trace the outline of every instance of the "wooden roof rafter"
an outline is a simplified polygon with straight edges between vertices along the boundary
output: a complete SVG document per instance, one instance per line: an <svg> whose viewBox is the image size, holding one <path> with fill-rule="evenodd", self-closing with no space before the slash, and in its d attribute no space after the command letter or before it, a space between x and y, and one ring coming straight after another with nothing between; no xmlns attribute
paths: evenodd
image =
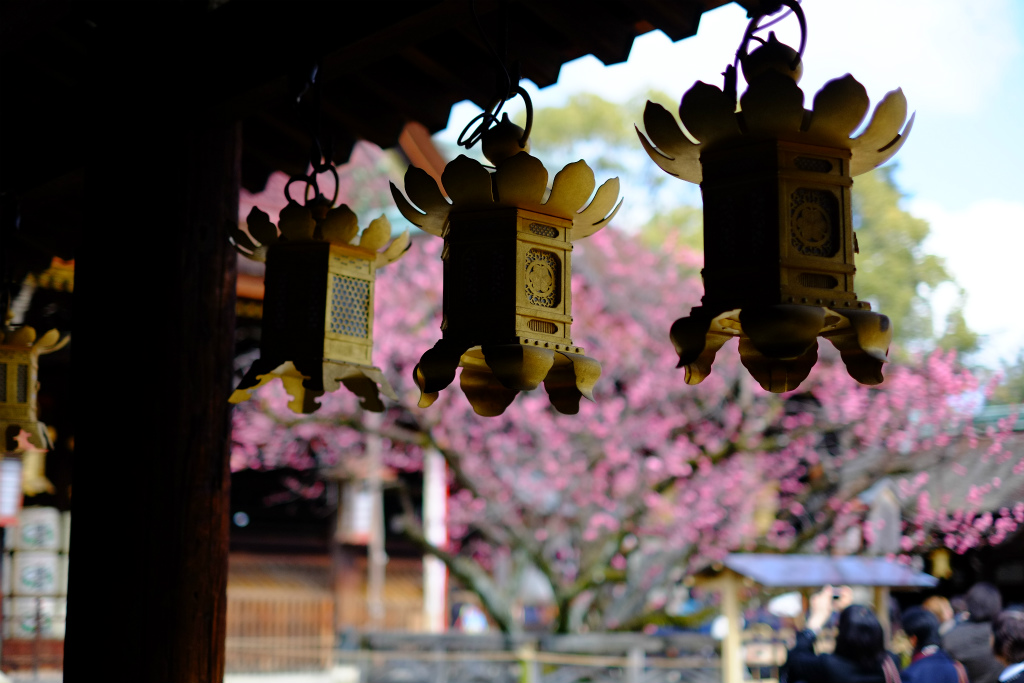
<svg viewBox="0 0 1024 683"><path fill-rule="evenodd" d="M166 63L135 72L152 83L167 78L169 91L188 82L187 97L170 102L179 116L215 122L243 121L242 181L247 190L259 192L272 171L302 172L308 160L309 132L302 128L294 103L295 74L312 54L318 56L324 96L321 134L334 142L334 162L344 164L355 141L363 138L386 149L397 145L407 123L419 120L430 134L447 127L452 105L465 100L488 107L497 88L494 59L472 15L470 0L427 0L381 3L299 3L230 1L217 3L111 3L98 0L10 0L0 6L0 51L5 67L0 76L0 97L29 105L5 109L0 144L6 154L0 174L0 190L22 204L23 223L48 254L73 259L80 220L68 220L83 203L86 187L50 182L63 177L81 178L90 147L88 119L66 104L87 102L110 39L137 26L158 27L188 49L165 54ZM607 63L625 60L637 35L658 28L676 40L695 33L701 13L725 4L728 0L608 0L599 4L573 0L550 4L539 0L475 0L476 12L489 41L496 43L508 16L508 62L520 61L522 75L543 88L557 81L562 64L591 53ZM142 140L139 154L159 154L159 142L150 150ZM41 200L46 212L28 206ZM161 131L153 129L152 140L160 140ZM133 82L126 69L125 88Z"/></svg>

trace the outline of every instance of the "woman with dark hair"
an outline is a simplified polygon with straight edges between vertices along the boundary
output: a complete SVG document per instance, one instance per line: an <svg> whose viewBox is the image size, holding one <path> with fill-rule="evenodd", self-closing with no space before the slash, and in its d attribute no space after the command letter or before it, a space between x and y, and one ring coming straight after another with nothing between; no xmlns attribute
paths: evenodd
<svg viewBox="0 0 1024 683"><path fill-rule="evenodd" d="M788 683L900 683L898 659L885 650L883 629L873 612L863 605L850 605L840 613L834 654L814 654L815 635L831 614L832 588L827 586L825 590L811 598L811 612L807 624L808 628L798 633L796 645L788 654L785 670Z"/></svg>
<svg viewBox="0 0 1024 683"><path fill-rule="evenodd" d="M1013 610L1007 610L997 615L993 623L992 650L995 656L1005 668L1001 673L998 679L1001 683L1019 683L1024 682L1024 612Z"/></svg>
<svg viewBox="0 0 1024 683"><path fill-rule="evenodd" d="M968 614L967 621L961 623L948 632L942 639L943 648L964 665L971 683L996 683L1003 667L996 659L992 652L990 641L992 634L992 621L1002 609L1002 600L998 589L990 583L980 582L971 587L965 597Z"/></svg>
<svg viewBox="0 0 1024 683"><path fill-rule="evenodd" d="M968 678L963 665L953 659L940 647L939 620L934 614L923 607L912 607L906 611L903 617L903 629L914 650L912 662L902 674L904 683L968 683Z"/></svg>

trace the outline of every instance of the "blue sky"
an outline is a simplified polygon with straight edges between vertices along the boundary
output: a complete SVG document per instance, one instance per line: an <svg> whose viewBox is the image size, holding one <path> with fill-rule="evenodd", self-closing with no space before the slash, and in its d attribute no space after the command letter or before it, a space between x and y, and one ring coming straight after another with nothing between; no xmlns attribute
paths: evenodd
<svg viewBox="0 0 1024 683"><path fill-rule="evenodd" d="M1024 346L1024 94L1024 3L1020 0L900 0L802 0L809 27L802 85L807 104L826 81L850 73L866 87L874 105L890 90L901 86L917 118L910 138L895 158L897 182L907 196L906 208L932 224L927 250L945 258L949 269L967 292L966 317L972 328L986 335L985 345L975 360L990 366L1015 357ZM537 107L560 105L574 92L593 92L613 101L623 101L654 88L678 98L698 79L719 85L725 65L731 62L747 22L744 9L732 3L703 15L697 35L674 44L658 30L637 38L627 63L606 67L590 55L563 66L557 85L540 90L525 82ZM453 110L448 130L437 136L452 142L467 121L480 110L465 102ZM932 294L933 307L940 317L957 297L953 287L942 287ZM783 42L797 46L800 33L792 17L772 28ZM699 194L680 192L681 201L698 202Z"/></svg>

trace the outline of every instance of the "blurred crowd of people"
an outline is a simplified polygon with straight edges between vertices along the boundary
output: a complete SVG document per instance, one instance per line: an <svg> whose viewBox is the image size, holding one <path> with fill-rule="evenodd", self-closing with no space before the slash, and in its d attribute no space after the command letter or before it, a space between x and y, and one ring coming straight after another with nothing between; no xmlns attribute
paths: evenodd
<svg viewBox="0 0 1024 683"><path fill-rule="evenodd" d="M913 651L908 663L886 649L884 630L875 613L868 607L850 603L849 594L828 587L812 596L805 628L797 633L795 646L789 651L781 680L793 683L1024 683L1024 605L1004 607L998 589L990 583L977 583L961 598L952 602L940 596L932 596L920 606L908 609L901 617L902 627ZM834 653L815 654L815 643L821 629L831 624L837 626Z"/></svg>

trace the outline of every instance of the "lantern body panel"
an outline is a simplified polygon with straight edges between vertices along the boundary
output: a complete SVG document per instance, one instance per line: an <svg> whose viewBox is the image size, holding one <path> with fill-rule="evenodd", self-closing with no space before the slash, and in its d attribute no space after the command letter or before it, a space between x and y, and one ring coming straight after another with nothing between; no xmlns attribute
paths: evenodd
<svg viewBox="0 0 1024 683"><path fill-rule="evenodd" d="M36 410L38 363L38 352L34 352L31 347L15 346L0 346L0 392L0 419L11 422L24 421L33 421L37 419Z"/></svg>
<svg viewBox="0 0 1024 683"><path fill-rule="evenodd" d="M274 243L267 253L264 303L261 338L261 357L318 362L323 356L328 273L329 244L325 242Z"/></svg>
<svg viewBox="0 0 1024 683"><path fill-rule="evenodd" d="M38 358L40 349L27 346L0 345L0 437L4 437L6 450L14 450L13 439L21 428L30 434L29 441L38 448L43 449L49 446L44 424L38 421L37 399L38 379Z"/></svg>
<svg viewBox="0 0 1024 683"><path fill-rule="evenodd" d="M444 260L444 316L442 326L445 341L465 347L510 344L530 345L581 354L583 349L573 346L571 335L571 221L522 208L504 207L483 211L451 212L445 235Z"/></svg>
<svg viewBox="0 0 1024 683"><path fill-rule="evenodd" d="M370 366L373 343L374 290L376 269L374 261L376 254L354 248L331 244L329 259L329 288L326 300L326 323L324 347L324 359Z"/></svg>
<svg viewBox="0 0 1024 683"><path fill-rule="evenodd" d="M283 358L298 362L320 363L325 360L366 365L371 363L375 268L372 261L377 255L356 248L336 245L322 241L276 243L268 251L261 354L269 358Z"/></svg>
<svg viewBox="0 0 1024 683"><path fill-rule="evenodd" d="M702 191L705 208L705 307L715 311L793 303L868 310L868 303L858 302L854 289L854 243L850 197L849 150L821 147L775 140L704 151L701 156L703 171Z"/></svg>

